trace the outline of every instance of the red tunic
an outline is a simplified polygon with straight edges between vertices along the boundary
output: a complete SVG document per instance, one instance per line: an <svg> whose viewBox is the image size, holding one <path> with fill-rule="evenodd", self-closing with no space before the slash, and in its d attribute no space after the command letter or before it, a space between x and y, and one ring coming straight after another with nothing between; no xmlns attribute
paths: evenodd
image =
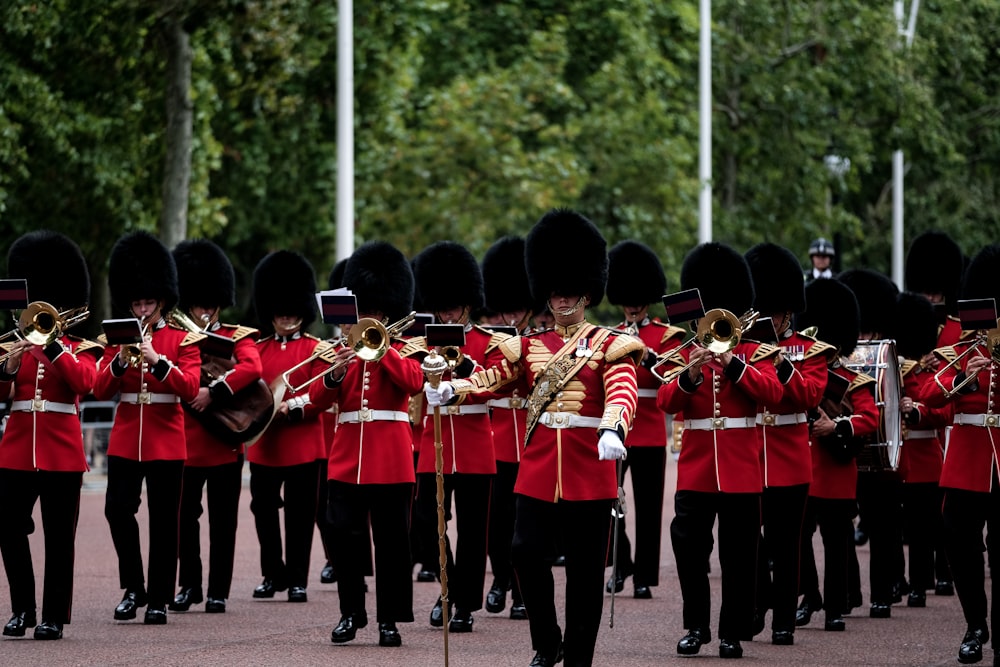
<svg viewBox="0 0 1000 667"><path fill-rule="evenodd" d="M904 443L901 450L899 472L904 481L910 483L939 483L943 461L943 447L937 431L952 422L952 404L932 409L918 400L922 390L928 383L933 383L934 372L922 369L917 362L906 360L902 364L903 386L903 394L914 400L915 421L904 419Z"/></svg>
<svg viewBox="0 0 1000 667"><path fill-rule="evenodd" d="M247 448L247 460L252 463L276 467L294 466L326 458L327 449L324 441L323 428L317 416L329 406L310 401L303 408L303 417L299 422L276 417L253 446ZM315 336L297 333L287 338L269 336L257 342L262 368L261 377L273 387L281 382L280 377L284 372L310 357L319 341ZM291 374L289 381L294 386L300 385L329 369L329 364L317 358ZM312 386L308 385L296 392L285 391L283 400L301 396L308 397Z"/></svg>
<svg viewBox="0 0 1000 667"><path fill-rule="evenodd" d="M636 412L628 438L628 447L665 447L667 443L666 415L657 408L657 392L662 383L643 363L637 366L638 402ZM638 336L653 356L659 356L680 346L686 333L682 329L654 319L639 325ZM617 330L627 331L627 325L623 323L618 325Z"/></svg>
<svg viewBox="0 0 1000 667"><path fill-rule="evenodd" d="M341 421L336 430L329 456L328 479L353 484L390 484L414 482L412 435L408 412L409 397L422 389L424 380L420 364L414 359L400 357L398 346L389 348L379 362L356 361L348 365L343 381L331 389L320 382L315 383L315 394L326 393L338 403Z"/></svg>
<svg viewBox="0 0 1000 667"><path fill-rule="evenodd" d="M262 370L260 358L256 344L258 333L255 329L224 324L211 332L218 335L236 339L233 357L236 363L231 372L218 382L225 387L212 389L213 395L217 392L224 392L230 396L260 379ZM185 426L188 456L186 465L193 467L210 467L237 461L243 449L242 445L234 447L220 440L208 432L190 411L185 411Z"/></svg>
<svg viewBox="0 0 1000 667"><path fill-rule="evenodd" d="M541 421L535 428L522 455L514 492L548 502L606 499L617 498L617 481L615 461L599 461L597 429L614 429L626 434L634 414L637 400L635 360L644 347L637 339L604 329L601 335L604 339L599 345L590 345L602 328L585 322L580 326L571 326L567 342L558 328L508 339L500 344L503 360L465 380L452 381L457 395L476 394L482 395L497 391L521 377L532 387L549 361L562 350L572 354L578 344L586 344L591 353L581 368L544 409L542 419L568 416L586 418L587 426L563 428L551 427Z"/></svg>
<svg viewBox="0 0 1000 667"><path fill-rule="evenodd" d="M778 352L776 347L752 341L741 341L733 351L733 360L723 373L705 365L701 382L689 392L682 384L688 384L687 372L660 387L656 405L666 413L683 412L685 422L678 465L677 491L687 491L737 493L760 493L762 489L760 458L755 422L759 404L777 404L782 395L782 386L777 376L773 361ZM708 428L694 428L694 422L700 424L721 418L732 419L734 424L742 422L744 427ZM671 357L677 369L686 364L693 349L687 346L676 350Z"/></svg>
<svg viewBox="0 0 1000 667"><path fill-rule="evenodd" d="M978 374L976 382L966 386L962 391L949 398L935 380L922 386L919 396L921 401L930 407L942 407L951 402L955 421L945 455L939 486L979 492L991 492L992 475L997 466L1000 443L1000 419L989 419L997 414L996 406L1000 376L994 363ZM957 374L961 371L964 378L964 370L971 356L969 355L957 366L941 371L941 384L950 389L955 386ZM935 353L944 360L940 368L967 349L973 342L963 342L950 347L936 349ZM972 355L983 354L979 348ZM964 423L974 421L980 424Z"/></svg>
<svg viewBox="0 0 1000 667"><path fill-rule="evenodd" d="M767 412L758 416L758 434L761 444L760 455L764 487L780 487L807 484L812 481L812 457L810 452L807 413L819 405L827 382L827 361L835 352L834 347L807 336L790 330L790 334L782 338L778 344L785 358L792 363L794 370L785 383L781 401L768 407Z"/></svg>
<svg viewBox="0 0 1000 667"><path fill-rule="evenodd" d="M0 468L16 470L38 470L68 472L88 471L79 414L79 397L91 393L97 374L97 360L101 355L103 347L93 342L69 336L64 336L43 350L36 345L22 355L20 365L13 377L0 373L0 395L11 396L12 406L38 400L59 404L64 409L72 406L74 413L12 409L0 443Z"/></svg>
<svg viewBox="0 0 1000 667"><path fill-rule="evenodd" d="M190 402L196 397L200 380L200 354L196 343L198 336L165 324L161 320L151 334L154 349L170 361L169 369L162 380L156 378L153 369L143 370L142 366L126 368L122 375L116 375L121 369L115 360L119 351L117 345L106 348L100 364L93 394L99 400L109 400L121 392L121 398L110 435L107 454L138 461L161 460L185 460L187 456L183 410L180 401ZM150 403L142 403L147 393L152 398ZM161 398L171 402L158 402ZM171 396L179 400L171 401Z"/></svg>
<svg viewBox="0 0 1000 667"><path fill-rule="evenodd" d="M811 497L834 499L855 499L857 487L857 461L852 458L848 463L842 463L835 459L826 446L814 441L811 446L813 465L813 480L808 491ZM842 418L849 422L854 436L861 437L873 435L877 432L879 423L879 414L874 395L874 378L844 367L839 364L829 370L851 382L847 392L852 409L851 415Z"/></svg>

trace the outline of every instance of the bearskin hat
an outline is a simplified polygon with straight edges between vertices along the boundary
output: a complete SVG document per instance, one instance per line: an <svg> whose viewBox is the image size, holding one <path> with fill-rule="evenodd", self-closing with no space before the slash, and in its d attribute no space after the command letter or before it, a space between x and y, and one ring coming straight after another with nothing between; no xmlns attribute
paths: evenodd
<svg viewBox="0 0 1000 667"><path fill-rule="evenodd" d="M892 326L888 333L891 338L895 340L897 353L907 359L917 360L929 353L937 346L938 330L939 322L932 303L921 294L913 292L903 292L897 296Z"/></svg>
<svg viewBox="0 0 1000 667"><path fill-rule="evenodd" d="M973 257L966 270L962 290L962 299L979 299L994 298L999 311L1000 309L1000 245L992 244L984 247Z"/></svg>
<svg viewBox="0 0 1000 667"><path fill-rule="evenodd" d="M45 301L60 311L87 305L90 299L90 278L86 261L78 245L68 237L58 232L47 230L38 230L22 235L9 248L7 260L9 278L26 279L29 301Z"/></svg>
<svg viewBox="0 0 1000 667"><path fill-rule="evenodd" d="M853 291L858 303L860 315L859 327L862 333L875 333L885 336L892 327L892 319L899 290L890 278L879 272L869 269L851 269L841 273L837 278Z"/></svg>
<svg viewBox="0 0 1000 667"><path fill-rule="evenodd" d="M359 312L381 312L392 322L396 322L410 313L412 309L414 286L414 280L410 264L402 253L389 243L381 241L369 241L357 248L347 262L343 277L343 286L349 288L356 296Z"/></svg>
<svg viewBox="0 0 1000 667"><path fill-rule="evenodd" d="M173 257L167 247L156 237L147 231L134 231L120 238L112 248L109 263L108 277L112 303L120 312L129 312L132 302L144 299L155 299L163 301L163 312L169 311L177 304L179 293L177 270Z"/></svg>
<svg viewBox="0 0 1000 667"><path fill-rule="evenodd" d="M723 308L739 316L750 310L754 302L754 287L749 267L743 256L727 245L716 242L708 242L699 245L689 251L684 260L681 270L681 291L698 288L705 311L717 308Z"/></svg>
<svg viewBox="0 0 1000 667"><path fill-rule="evenodd" d="M347 263L350 258L345 258L336 262L331 271L328 278L328 289L332 290L340 288L344 286L344 276Z"/></svg>
<svg viewBox="0 0 1000 667"><path fill-rule="evenodd" d="M525 310L534 312L534 301L531 294L525 263L525 242L523 238L515 236L507 236L496 241L485 253L482 263L482 272L484 280L484 291L486 307L497 313Z"/></svg>
<svg viewBox="0 0 1000 667"><path fill-rule="evenodd" d="M837 278L810 281L805 287L806 309L795 316L795 328L801 330L811 327L818 327L817 338L839 349L841 356L849 356L856 347L860 331L860 313L855 293Z"/></svg>
<svg viewBox="0 0 1000 667"><path fill-rule="evenodd" d="M788 248L766 242L755 245L746 252L744 256L750 269L754 285L755 297L754 308L765 315L781 312L801 312L806 308L803 272L798 260Z"/></svg>
<svg viewBox="0 0 1000 667"><path fill-rule="evenodd" d="M253 275L253 295L254 307L261 331L268 335L273 331L272 321L275 316L284 315L302 318L301 330L305 330L316 320L317 306L315 297L316 285L314 270L309 260L297 252L286 250L279 250L266 255L255 267Z"/></svg>
<svg viewBox="0 0 1000 667"><path fill-rule="evenodd" d="M173 255L177 268L179 291L179 307L186 311L195 306L227 308L235 304L235 274L232 264L223 250L213 242L204 239L182 241L174 248Z"/></svg>
<svg viewBox="0 0 1000 667"><path fill-rule="evenodd" d="M469 307L471 312L484 306L484 286L482 273L479 264L469 250L459 243L451 241L440 241L428 246L414 258L413 271L422 306L428 311L438 312L458 307Z"/></svg>
<svg viewBox="0 0 1000 667"><path fill-rule="evenodd" d="M936 231L929 231L920 235L913 240L907 254L905 266L905 279L906 289L910 291L925 294L939 293L943 295L949 312L957 313L957 302L965 266L965 259L961 250L955 241L947 233Z"/></svg>
<svg viewBox="0 0 1000 667"><path fill-rule="evenodd" d="M666 291L666 279L660 259L648 246L636 241L627 240L618 243L608 251L609 269L607 285L607 296L610 303L620 306L635 306L646 305L660 302Z"/></svg>
<svg viewBox="0 0 1000 667"><path fill-rule="evenodd" d="M525 241L525 261L532 298L538 303L546 303L553 293L564 296L589 295L591 308L597 306L603 300L608 276L608 261L606 241L595 225L583 215L569 209L554 209L545 214L530 230Z"/></svg>

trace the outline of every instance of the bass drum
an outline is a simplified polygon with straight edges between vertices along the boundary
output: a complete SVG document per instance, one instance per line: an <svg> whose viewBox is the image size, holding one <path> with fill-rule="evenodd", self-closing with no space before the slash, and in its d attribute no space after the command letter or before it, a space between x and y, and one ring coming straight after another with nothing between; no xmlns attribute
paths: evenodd
<svg viewBox="0 0 1000 667"><path fill-rule="evenodd" d="M858 471L865 472L896 471L899 463L902 444L902 420L899 407L902 396L902 383L900 367L894 340L874 340L870 341L859 341L855 350L848 359L846 366L851 369L869 375L875 379L875 399L879 414L878 432L871 442L864 447L857 457Z"/></svg>

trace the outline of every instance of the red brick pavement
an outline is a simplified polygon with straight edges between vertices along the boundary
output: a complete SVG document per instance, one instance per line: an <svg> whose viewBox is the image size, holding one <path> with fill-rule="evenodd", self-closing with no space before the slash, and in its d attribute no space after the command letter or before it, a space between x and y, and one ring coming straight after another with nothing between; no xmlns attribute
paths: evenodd
<svg viewBox="0 0 1000 667"><path fill-rule="evenodd" d="M324 559L317 539L314 547L308 604L289 604L280 593L273 601L253 600L250 592L260 580L257 547L246 487L243 492L233 592L225 615L205 615L201 604L188 613L170 614L167 626L145 626L140 622L115 622L111 614L120 597L116 559L103 513L103 481L98 475L87 475L77 541L74 622L66 627L64 640L56 642L10 639L0 642L0 665L324 665L396 667L444 664L442 631L428 627L427 616L439 590L436 583L415 583L415 624L402 624L403 648L378 648L374 616L374 580L368 602L372 623L351 644L334 646L328 637L339 616L336 586L318 584L318 574ZM869 619L865 613L847 618L847 633L824 633L820 614L809 627L797 629L794 647L771 646L769 629L753 642L745 642L744 665L953 665L965 626L956 597L930 597L924 610L895 605L891 620ZM718 642L709 643L697 658L681 658L675 654L675 644L682 635L679 589L668 537L665 530L660 587L654 588L654 600L633 600L630 580L615 602L615 628L608 628L610 598L606 602L594 665L642 666L717 663ZM525 666L532 658L527 623L480 611L475 614L475 631L470 634L449 636L451 666ZM42 548L38 529L32 540L39 600L41 596ZM713 618L717 620L719 581L717 560L713 560ZM0 581L0 607L7 607L7 580ZM675 465L668 464L668 488L673 489ZM860 549L863 573L867 568L867 547ZM669 522L672 506L668 493L665 521ZM557 592L563 580L562 571L557 567Z"/></svg>

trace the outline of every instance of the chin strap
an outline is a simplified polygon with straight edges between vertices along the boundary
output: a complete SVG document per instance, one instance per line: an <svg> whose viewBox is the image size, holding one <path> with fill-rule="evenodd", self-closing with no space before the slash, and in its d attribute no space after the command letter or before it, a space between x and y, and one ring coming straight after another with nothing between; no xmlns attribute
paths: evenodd
<svg viewBox="0 0 1000 667"><path fill-rule="evenodd" d="M568 317L574 314L586 305L587 300L585 296L581 296L574 306L569 308L559 311L552 306L551 299L547 302L550 311L554 314L556 314L562 317Z"/></svg>

